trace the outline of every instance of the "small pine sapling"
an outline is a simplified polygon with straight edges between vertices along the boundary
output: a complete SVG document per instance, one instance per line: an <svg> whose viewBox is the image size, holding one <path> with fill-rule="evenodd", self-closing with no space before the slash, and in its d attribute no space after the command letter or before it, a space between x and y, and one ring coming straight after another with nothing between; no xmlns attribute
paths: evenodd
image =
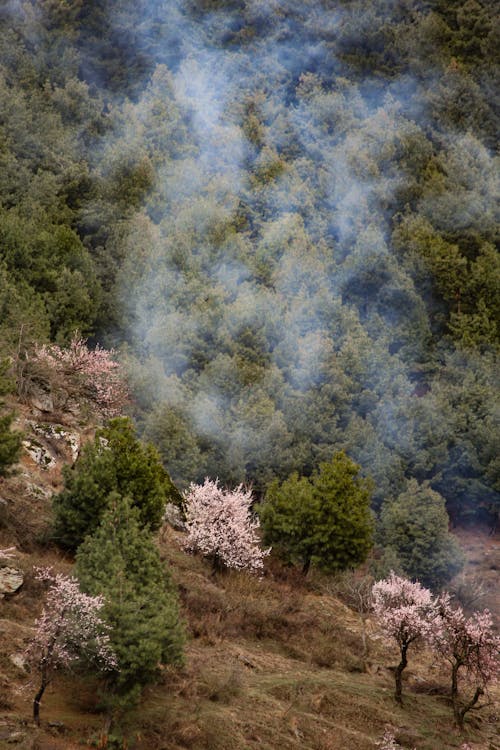
<svg viewBox="0 0 500 750"><path fill-rule="evenodd" d="M408 663L407 656L408 650L411 644L420 639L426 639L431 633L436 615L436 606L430 591L422 586L417 582L412 582L391 572L388 578L375 583L372 590L374 612L385 635L396 641L400 650L400 661L395 671L395 699L398 703L402 704L402 674Z"/></svg>
<svg viewBox="0 0 500 750"><path fill-rule="evenodd" d="M444 592L438 600L438 616L430 635L430 643L441 656L448 661L451 667L451 696L454 718L458 728L463 729L465 716L470 710L482 708L478 703L490 683L499 676L500 664L500 637L494 633L492 616L488 610L474 613L467 619L461 606L452 606L450 595ZM463 681L470 687L472 694L465 702L459 698L459 675L463 675Z"/></svg>
<svg viewBox="0 0 500 750"><path fill-rule="evenodd" d="M107 626L99 616L105 600L100 596L89 596L81 592L76 579L59 574L54 574L50 568L35 569L35 578L50 584L42 614L35 622L35 632L26 653L31 667L39 673L41 681L33 703L33 715L35 723L39 725L41 700L46 688L53 678L56 672L66 669L76 662L90 664L102 671L111 671L117 668L116 658L110 644Z"/></svg>
<svg viewBox="0 0 500 750"><path fill-rule="evenodd" d="M242 484L233 490L225 490L219 486L217 481L206 478L203 485L191 484L184 497L187 538L185 548L191 552L198 552L211 560L214 572L220 569L245 569L258 574L263 570L263 560L270 550L261 550L257 530L259 526L259 520L252 517L251 510L252 498L251 491L243 489Z"/></svg>

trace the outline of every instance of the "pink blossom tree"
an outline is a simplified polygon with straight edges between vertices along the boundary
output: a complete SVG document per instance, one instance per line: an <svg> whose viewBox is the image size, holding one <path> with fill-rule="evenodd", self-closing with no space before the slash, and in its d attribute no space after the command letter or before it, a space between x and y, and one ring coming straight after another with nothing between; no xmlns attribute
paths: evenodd
<svg viewBox="0 0 500 750"><path fill-rule="evenodd" d="M121 366L116 360L114 351L104 349L99 346L92 350L87 347L86 340L76 334L66 348L53 344L35 345L33 350L18 367L18 384L22 395L29 390L30 379L45 381L47 386L53 394L63 393L66 397L75 395L91 402L98 408L104 418L110 418L120 415L128 399L128 391Z"/></svg>
<svg viewBox="0 0 500 750"><path fill-rule="evenodd" d="M402 674L408 663L407 655L410 645L416 641L426 639L431 633L436 614L436 605L430 591L419 584L397 575L392 570L389 577L374 584L372 591L374 612L386 637L395 640L400 650L400 661L395 671L395 699L398 703L402 704Z"/></svg>
<svg viewBox="0 0 500 750"><path fill-rule="evenodd" d="M217 480L213 481L207 478L203 485L191 484L184 496L187 536L185 547L188 551L200 553L211 560L214 572L220 569L230 568L235 569L245 569L259 573L263 568L263 559L271 550L261 550L257 533L260 520L252 517L251 510L252 496L250 490L245 490L242 485L233 490L226 490L220 487Z"/></svg>
<svg viewBox="0 0 500 750"><path fill-rule="evenodd" d="M430 634L430 643L440 655L448 661L451 667L451 697L454 717L458 728L463 729L465 716L470 710L480 708L478 702L492 680L497 679L500 668L500 637L494 633L492 616L488 610L474 613L467 619L461 606L452 606L450 595L444 592L438 600L438 615ZM461 700L459 694L459 680L460 674L472 693L467 701Z"/></svg>
<svg viewBox="0 0 500 750"><path fill-rule="evenodd" d="M81 592L76 579L60 574L54 574L50 568L35 569L35 578L50 584L42 614L35 622L35 632L26 653L30 666L40 674L41 682L33 702L33 716L37 726L41 722L39 717L41 700L45 690L57 671L66 669L76 662L90 663L103 671L113 670L117 668L117 661L109 642L108 627L98 615L105 601L102 596L89 596Z"/></svg>

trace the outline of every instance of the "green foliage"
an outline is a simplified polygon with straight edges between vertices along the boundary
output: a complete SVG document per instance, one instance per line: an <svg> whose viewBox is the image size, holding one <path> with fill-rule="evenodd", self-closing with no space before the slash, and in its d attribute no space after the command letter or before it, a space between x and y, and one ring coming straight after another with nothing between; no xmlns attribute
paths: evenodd
<svg viewBox="0 0 500 750"><path fill-rule="evenodd" d="M499 44L495 4L476 0L305 2L272 9L264 2L190 2L179 14L178 3L44 0L6 3L0 14L0 344L9 354L36 341L67 342L76 327L109 347L125 343L134 370L136 419L145 438L157 441L161 456L182 488L210 474L229 484L252 482L256 492L296 471L307 477L336 450L345 449L376 481L374 505L400 494L411 477L441 493L454 520L483 511L498 515L499 464L493 403L499 398L490 374L500 335L496 146L498 127L494 57ZM460 379L470 384L473 398L460 388Z"/></svg>
<svg viewBox="0 0 500 750"><path fill-rule="evenodd" d="M99 525L102 515L109 503L110 494L114 492L131 497L133 505L138 509L141 526L151 530L159 528L166 502L180 503L179 494L162 465L156 449L150 444L143 445L137 440L132 422L129 418L121 417L110 420L108 427L98 430L94 442L85 446L80 457L73 468L66 468L64 472L65 488L53 500L54 518L54 535L58 542L64 546L74 549L81 543L87 534L92 534Z"/></svg>
<svg viewBox="0 0 500 750"><path fill-rule="evenodd" d="M382 506L380 526L380 534L384 547L394 553L404 573L411 578L419 581L425 586L436 590L444 586L463 567L464 557L457 541L448 530L449 519L445 507L444 499L425 484L419 485L414 479L408 483L406 491L401 493L396 499L388 501Z"/></svg>
<svg viewBox="0 0 500 750"><path fill-rule="evenodd" d="M118 671L109 679L108 688L112 694L106 700L115 708L137 698L141 688L156 678L160 664L178 664L182 662L183 630L180 622L177 595L148 530L143 528L139 512L129 499L112 492L99 526L78 549L76 570L83 589L92 595L103 594L106 602L102 612L103 617L110 626L110 640L118 661Z"/></svg>
<svg viewBox="0 0 500 750"><path fill-rule="evenodd" d="M370 511L371 481L359 477L359 467L343 453L339 451L329 463L321 463L319 469L310 479L294 473L281 484L277 481L271 484L259 509L265 544L271 544L281 557L291 562L301 562L306 573L311 563L328 572L347 569L364 561L371 547L373 526Z"/></svg>
<svg viewBox="0 0 500 750"><path fill-rule="evenodd" d="M0 414L0 477L6 476L11 465L16 462L20 452L22 438L22 434L11 430L11 426L14 416L11 412L4 415ZM7 394L11 389L11 383L6 375L9 365L8 361L0 361L0 410L4 405L1 396Z"/></svg>

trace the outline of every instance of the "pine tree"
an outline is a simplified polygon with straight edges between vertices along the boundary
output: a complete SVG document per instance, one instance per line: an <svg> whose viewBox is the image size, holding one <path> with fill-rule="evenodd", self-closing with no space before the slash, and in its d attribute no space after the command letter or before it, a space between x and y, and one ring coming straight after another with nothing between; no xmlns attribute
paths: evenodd
<svg viewBox="0 0 500 750"><path fill-rule="evenodd" d="M419 580L424 586L437 589L446 584L463 566L463 554L456 540L448 531L449 518L446 511L444 498L425 484L421 485L412 479L408 484L407 490L399 495L395 500L384 503L381 515L381 533L384 546L395 552L403 570L410 578Z"/></svg>
<svg viewBox="0 0 500 750"><path fill-rule="evenodd" d="M371 547L373 525L370 511L371 481L358 477L359 467L344 452L338 452L330 462L322 463L311 479L293 474L281 484L275 482L271 484L259 512L266 544L271 544L281 556L291 562L301 562L306 574L312 562L325 571L343 570L363 562Z"/></svg>
<svg viewBox="0 0 500 750"><path fill-rule="evenodd" d="M11 412L0 416L0 477L4 476L8 473L8 468L17 460L21 445L21 433L11 431L11 426L14 416ZM8 392L9 388L8 380L5 375L9 363L5 361L0 363L0 408L4 405L1 396Z"/></svg>
<svg viewBox="0 0 500 750"><path fill-rule="evenodd" d="M118 669L109 680L110 694L126 701L135 699L144 685L154 680L160 664L180 663L182 659L183 629L180 622L177 596L169 576L162 563L148 531L141 527L139 510L133 506L131 500L113 493L100 525L93 535L88 537L78 550L76 570L83 589L91 594L104 596L106 601L103 611L103 617L110 627L111 645L117 657Z"/></svg>
<svg viewBox="0 0 500 750"><path fill-rule="evenodd" d="M161 463L158 453L151 444L142 445L137 439L131 420L123 416L110 421L109 426L97 432L94 442L86 446L74 468L69 468L64 471L65 489L53 499L53 507L55 515L54 534L58 542L64 546L74 549L81 543L86 535L93 533L99 524L102 514L108 505L110 493L114 492L131 497L139 512L140 524L152 530L158 529L167 502L180 503L180 496Z"/></svg>

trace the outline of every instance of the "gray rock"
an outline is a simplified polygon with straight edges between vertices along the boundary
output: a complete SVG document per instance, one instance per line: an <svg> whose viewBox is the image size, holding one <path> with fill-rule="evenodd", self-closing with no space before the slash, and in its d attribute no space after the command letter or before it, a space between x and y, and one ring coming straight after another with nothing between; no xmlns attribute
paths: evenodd
<svg viewBox="0 0 500 750"><path fill-rule="evenodd" d="M14 653L9 655L10 660L16 667L22 671L27 671L27 662L24 653Z"/></svg>
<svg viewBox="0 0 500 750"><path fill-rule="evenodd" d="M163 522L168 524L177 530L183 531L186 529L186 525L182 517L182 513L178 507L171 503L167 503L165 507L163 518Z"/></svg>
<svg viewBox="0 0 500 750"><path fill-rule="evenodd" d="M80 437L78 433L69 431L61 425L52 423L48 424L33 422L28 422L33 432L49 441L55 441L61 443L67 453L71 455L72 462L74 463L78 457L80 449Z"/></svg>
<svg viewBox="0 0 500 750"><path fill-rule="evenodd" d="M56 460L46 448L34 441L27 440L23 440L23 445L30 456L42 469L49 469L56 465Z"/></svg>
<svg viewBox="0 0 500 750"><path fill-rule="evenodd" d="M33 407L38 410L42 412L53 412L54 408L54 403L51 394L44 391L40 389L32 394L30 400Z"/></svg>
<svg viewBox="0 0 500 750"><path fill-rule="evenodd" d="M22 585L24 581L24 575L21 570L5 566L7 567L0 568L0 598L3 598L7 594L11 594L17 591Z"/></svg>
<svg viewBox="0 0 500 750"><path fill-rule="evenodd" d="M26 737L26 733L19 731L15 731L8 736L6 741L10 744L16 744L22 742Z"/></svg>

